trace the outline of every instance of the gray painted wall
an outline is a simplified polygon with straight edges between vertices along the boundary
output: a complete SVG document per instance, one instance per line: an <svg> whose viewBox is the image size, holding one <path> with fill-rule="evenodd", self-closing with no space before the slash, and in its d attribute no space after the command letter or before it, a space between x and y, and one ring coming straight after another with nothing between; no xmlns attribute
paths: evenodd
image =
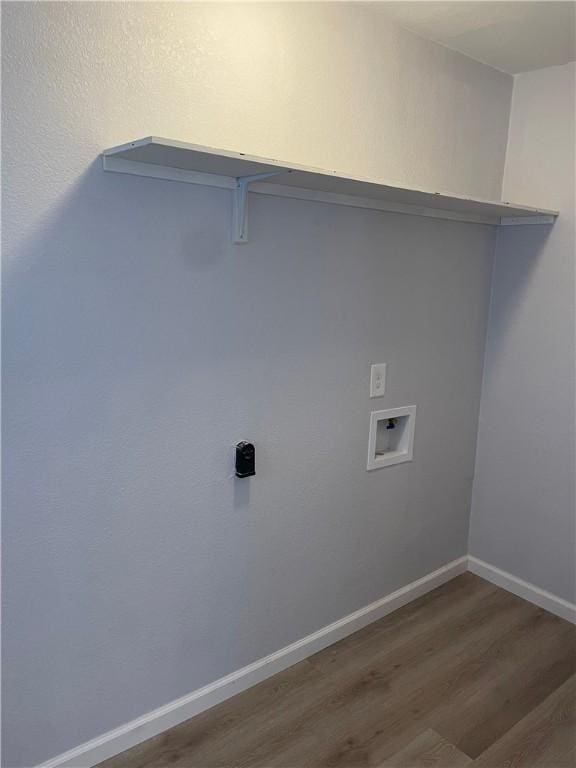
<svg viewBox="0 0 576 768"><path fill-rule="evenodd" d="M251 243L240 248L229 245L230 196L226 191L102 173L97 155L106 146L155 131L202 142L206 124L192 120L189 111L218 64L222 89L240 80L232 44L221 47L221 5L211 23L189 17L196 5L78 3L5 5L3 24L4 260L4 765L29 766L62 752L290 643L465 553L494 235L491 228L255 196L252 202ZM436 65L440 92L453 104L453 111L425 112L432 137L450 125L453 163L444 162L447 186L466 138L463 104L502 120L504 76L411 36L393 49L415 80ZM370 409L414 403L418 406L413 463L369 473L365 471ZM315 163L324 137L340 136L343 164L355 165L354 148L380 124L380 114L349 112L348 87L329 95L357 133L333 129L330 109L320 132L305 136L293 125L292 158ZM363 63L372 29L363 10L337 9L327 29L344 37L355 20L355 53ZM248 482L232 478L232 445L242 438L256 441L259 474ZM282 122L259 124L247 107L237 127L252 133L245 149L259 152ZM367 399L369 368L371 362L388 362L388 393L380 402ZM331 48L319 45L312 75L321 119L325 65L339 66ZM214 133L229 124L211 81ZM419 113L420 87L404 93L405 120ZM275 95L264 87L248 106L265 111ZM381 67L379 88L393 92L397 71ZM211 51L188 46L186 21ZM154 99L169 88L171 116ZM419 44L427 67L409 70ZM293 88L283 68L275 90ZM419 148L425 168L435 145ZM468 77L483 82L476 90L461 84ZM481 183L500 184L498 169ZM318 8L311 5L309 23L318 24ZM298 6L296 20L305 26L305 10ZM151 24L144 35L138 13Z"/></svg>
<svg viewBox="0 0 576 768"><path fill-rule="evenodd" d="M509 142L504 181L504 197L529 204L539 199L562 212L553 229L505 229L499 234L483 387L470 542L470 553L572 603L576 599L575 549L576 543L575 456L575 220L574 170L575 166L575 63L519 75L515 80Z"/></svg>

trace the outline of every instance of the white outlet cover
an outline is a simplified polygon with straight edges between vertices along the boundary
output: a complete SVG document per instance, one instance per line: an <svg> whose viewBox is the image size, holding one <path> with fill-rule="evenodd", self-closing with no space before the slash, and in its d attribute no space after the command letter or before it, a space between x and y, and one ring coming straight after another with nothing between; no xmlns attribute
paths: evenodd
<svg viewBox="0 0 576 768"><path fill-rule="evenodd" d="M385 393L386 385L386 364L371 364L370 389L370 398L382 397Z"/></svg>

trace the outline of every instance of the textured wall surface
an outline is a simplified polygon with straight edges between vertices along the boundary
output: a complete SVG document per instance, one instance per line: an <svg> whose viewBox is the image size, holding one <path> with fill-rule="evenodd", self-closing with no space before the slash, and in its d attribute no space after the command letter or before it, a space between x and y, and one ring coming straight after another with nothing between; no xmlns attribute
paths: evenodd
<svg viewBox="0 0 576 768"><path fill-rule="evenodd" d="M500 232L497 249L482 399L470 545L471 553L566 600L576 601L576 582L574 548L576 540L575 453L575 235L575 63L520 75L516 77L504 185L505 196L529 204L541 199L562 212L554 228L512 228Z"/></svg>
<svg viewBox="0 0 576 768"><path fill-rule="evenodd" d="M20 8L5 7L7 58L18 57L20 75L26 79L10 106L21 122L31 118L35 129L49 132L60 126L62 143L79 136L86 145L98 149L146 135L163 136L372 177L382 177L440 191L444 190L498 199L500 194L513 78L388 23L380 14L348 3L119 3L31 2ZM44 68L42 84L37 80L39 67ZM32 92L36 103L28 103Z"/></svg>
<svg viewBox="0 0 576 768"><path fill-rule="evenodd" d="M104 173L97 155L106 146L153 133L366 173L375 173L479 194L497 191L510 78L402 32L393 32L360 8L211 5L104 3L10 3L3 8L4 492L4 765L32 766L280 648L465 553L493 242L491 228L255 196L252 202L251 243L238 248L229 244L230 197L227 191ZM365 469L370 409L414 403L418 405L414 462L367 474ZM257 476L248 482L232 479L232 445L251 438L257 444ZM367 399L371 362L388 362L388 392L380 402Z"/></svg>

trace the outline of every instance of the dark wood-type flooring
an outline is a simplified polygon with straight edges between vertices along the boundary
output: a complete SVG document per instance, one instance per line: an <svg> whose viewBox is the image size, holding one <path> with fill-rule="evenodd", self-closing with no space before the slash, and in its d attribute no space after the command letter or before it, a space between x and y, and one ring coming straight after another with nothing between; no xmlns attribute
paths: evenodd
<svg viewBox="0 0 576 768"><path fill-rule="evenodd" d="M363 767L406 768L576 768L576 701L575 626L474 576L468 572L310 658L178 726L101 764L98 768L358 768Z"/></svg>

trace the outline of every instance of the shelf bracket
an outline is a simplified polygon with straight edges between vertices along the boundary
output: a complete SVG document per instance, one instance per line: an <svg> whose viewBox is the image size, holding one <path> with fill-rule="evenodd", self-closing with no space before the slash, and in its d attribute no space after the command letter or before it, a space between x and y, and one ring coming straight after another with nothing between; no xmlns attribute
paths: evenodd
<svg viewBox="0 0 576 768"><path fill-rule="evenodd" d="M245 244L248 240L248 217L247 194L251 183L288 172L285 168L275 171L252 175L236 177L236 186L233 192L233 203L232 240L234 244Z"/></svg>

